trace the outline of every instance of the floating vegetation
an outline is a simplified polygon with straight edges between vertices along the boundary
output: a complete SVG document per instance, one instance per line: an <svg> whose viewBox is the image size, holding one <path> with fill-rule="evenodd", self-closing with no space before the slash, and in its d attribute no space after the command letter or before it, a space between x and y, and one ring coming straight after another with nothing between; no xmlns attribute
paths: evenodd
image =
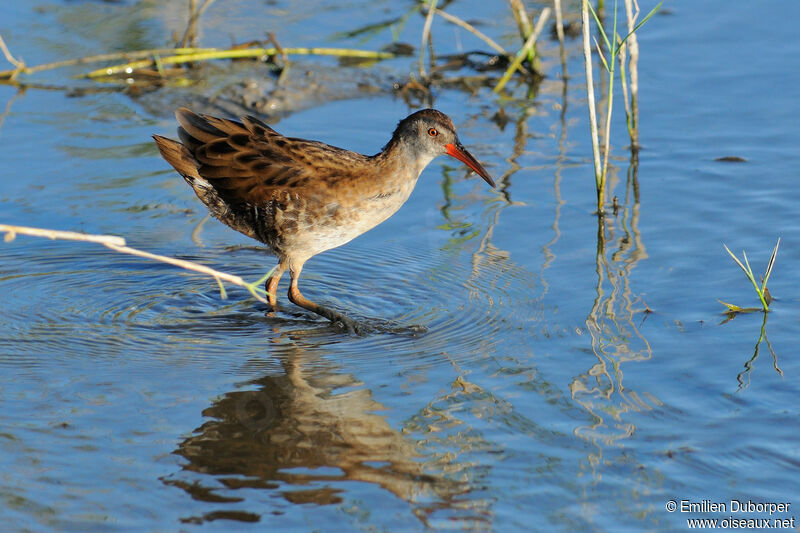
<svg viewBox="0 0 800 533"><path fill-rule="evenodd" d="M761 311L768 312L772 297L767 288L767 283L773 269L781 238L778 238L770 258L764 275L761 280L761 285L757 281L748 260L746 252L742 250L742 260L739 259L727 246L723 244L724 248L737 264L743 271L752 284L758 296L762 306L761 309L757 308L745 308L719 300L727 309L725 313L729 315Z"/></svg>

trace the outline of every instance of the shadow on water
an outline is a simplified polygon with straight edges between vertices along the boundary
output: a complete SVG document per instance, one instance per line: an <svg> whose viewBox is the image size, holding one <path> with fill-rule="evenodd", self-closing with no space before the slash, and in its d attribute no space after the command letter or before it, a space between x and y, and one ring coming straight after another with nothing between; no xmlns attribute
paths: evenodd
<svg viewBox="0 0 800 533"><path fill-rule="evenodd" d="M191 524L223 519L251 522L259 521L265 512L263 498L246 489L270 491L289 504L313 504L321 506L341 504L356 482L373 484L410 504L419 521L426 525L429 512L458 507L464 512L471 515L470 484L450 478L430 465L432 457L424 455L413 442L391 426L384 417L375 412L386 408L374 400L372 392L357 377L343 372L334 364L321 359L298 343L279 346L275 355L281 362L282 372L272 373L249 382L239 390L229 392L213 402L202 414L210 420L194 430L174 451L186 460L181 471L161 479L164 484L184 490L195 500L213 505L216 509L198 516L187 516L181 520ZM283 504L269 504L277 514ZM459 462L456 456L449 461L451 467ZM364 508L361 512L380 512Z"/></svg>

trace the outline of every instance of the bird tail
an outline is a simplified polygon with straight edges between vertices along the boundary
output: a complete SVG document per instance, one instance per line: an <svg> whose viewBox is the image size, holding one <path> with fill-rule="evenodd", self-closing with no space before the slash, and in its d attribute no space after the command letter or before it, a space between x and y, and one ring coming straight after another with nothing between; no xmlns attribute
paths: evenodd
<svg viewBox="0 0 800 533"><path fill-rule="evenodd" d="M152 135L164 159L177 170L192 188L199 199L206 205L213 216L249 237L258 238L255 234L254 229L232 211L227 203L207 180L201 177L198 171L199 163L186 147L180 142L158 135Z"/></svg>
<svg viewBox="0 0 800 533"><path fill-rule="evenodd" d="M179 172L193 188L196 188L194 181L197 180L204 181L198 173L198 162L184 145L174 140L158 135L152 135L155 141L163 158Z"/></svg>
<svg viewBox="0 0 800 533"><path fill-rule="evenodd" d="M224 203L209 182L200 175L198 169L200 164L187 148L180 142L158 135L152 135L164 159L178 171L185 180L194 190L196 194L212 211L217 217L219 211L225 211L220 206Z"/></svg>

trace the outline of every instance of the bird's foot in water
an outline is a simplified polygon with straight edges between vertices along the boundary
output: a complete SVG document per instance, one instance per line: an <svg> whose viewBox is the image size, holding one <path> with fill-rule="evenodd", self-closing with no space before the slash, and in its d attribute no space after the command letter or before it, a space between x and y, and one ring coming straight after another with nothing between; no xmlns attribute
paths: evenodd
<svg viewBox="0 0 800 533"><path fill-rule="evenodd" d="M331 325L343 332L346 332L352 335L364 335L367 331L364 325L352 319L346 317L337 313L334 313L335 317L328 317L331 321Z"/></svg>
<svg viewBox="0 0 800 533"><path fill-rule="evenodd" d="M359 320L355 320L330 309L326 308L322 308L313 312L318 315L330 321L330 327L338 332L353 335L362 336L371 333L383 333L396 334L413 337L424 335L429 329L423 325L405 325L383 319L369 318ZM284 312L288 311L292 316L308 318L309 315L299 310L296 313L283 308ZM276 317L278 308L268 311L267 316Z"/></svg>

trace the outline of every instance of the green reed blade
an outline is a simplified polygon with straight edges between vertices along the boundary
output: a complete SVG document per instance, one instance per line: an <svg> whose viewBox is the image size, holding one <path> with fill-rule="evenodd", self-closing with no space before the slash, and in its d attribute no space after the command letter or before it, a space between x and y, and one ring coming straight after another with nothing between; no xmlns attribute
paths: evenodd
<svg viewBox="0 0 800 533"><path fill-rule="evenodd" d="M767 282L771 274L775 261L778 249L780 244L781 238L779 237L774 248L767 267L762 284L762 292L766 291Z"/></svg>

